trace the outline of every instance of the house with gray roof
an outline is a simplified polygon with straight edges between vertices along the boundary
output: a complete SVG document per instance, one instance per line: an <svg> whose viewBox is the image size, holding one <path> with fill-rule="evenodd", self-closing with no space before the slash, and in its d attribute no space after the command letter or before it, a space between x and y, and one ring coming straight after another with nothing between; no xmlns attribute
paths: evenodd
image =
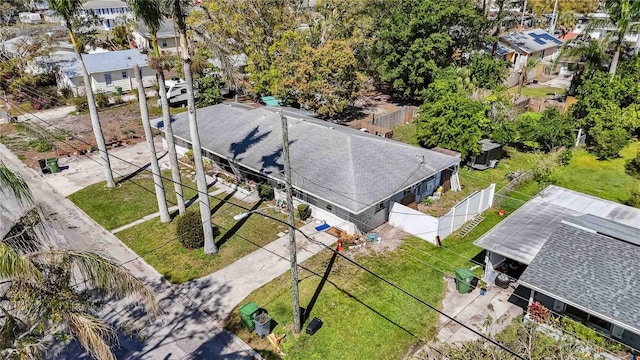
<svg viewBox="0 0 640 360"><path fill-rule="evenodd" d="M197 109L198 126L203 150L206 157L214 161L220 171L229 173L241 178L273 185L278 197L282 196L283 178L282 140L280 110L288 121L292 174L295 202L310 204L314 217L350 232L371 230L387 221L391 204L412 196L419 201L434 192L442 184L452 177L457 177L461 157L448 155L384 138L313 118L300 112L278 107L254 107L236 103L228 103ZM176 114L172 126L179 152L185 152L190 146L190 137L187 113ZM164 130L159 118L154 124L158 129Z"/></svg>
<svg viewBox="0 0 640 360"><path fill-rule="evenodd" d="M130 91L136 89L137 85L133 69L135 64L140 67L142 74L142 79L144 87L151 87L156 82L155 73L148 65L148 57L137 49L130 50L108 51L89 54L82 54L83 59L91 80L91 87L94 92L101 91L108 93L116 92L116 88L121 88L122 91ZM69 87L76 96L83 94L85 90L81 67L79 61L70 61L59 65L58 84L60 90L65 87Z"/></svg>
<svg viewBox="0 0 640 360"><path fill-rule="evenodd" d="M640 349L640 276L637 269L640 256L640 209L634 208L556 186L551 185L473 243L486 250L484 279L489 283L496 282L497 274L504 273L517 279L518 284L530 290L529 303L539 302L557 314L561 314L577 320L627 345ZM513 275L509 270L520 268L520 275Z"/></svg>
<svg viewBox="0 0 640 360"><path fill-rule="evenodd" d="M507 59L513 66L516 71L522 70L526 65L529 58L534 58L539 59L544 62L553 60L559 53L559 51L563 44L563 41L553 35L542 29L538 28L507 34L500 37L499 41L515 51L507 54Z"/></svg>
<svg viewBox="0 0 640 360"><path fill-rule="evenodd" d="M177 54L180 44L180 40L174 28L174 22L170 19L163 19L157 33L158 46L161 54ZM133 30L133 38L136 44L136 47L144 51L152 51L150 32L146 25L141 21L137 21L137 28Z"/></svg>

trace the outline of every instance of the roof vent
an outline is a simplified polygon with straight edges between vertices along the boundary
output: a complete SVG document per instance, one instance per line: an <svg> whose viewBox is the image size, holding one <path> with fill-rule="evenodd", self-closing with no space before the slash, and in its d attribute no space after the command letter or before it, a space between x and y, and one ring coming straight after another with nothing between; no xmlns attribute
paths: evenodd
<svg viewBox="0 0 640 360"><path fill-rule="evenodd" d="M334 129L334 127L333 126L329 126L328 129Z"/></svg>

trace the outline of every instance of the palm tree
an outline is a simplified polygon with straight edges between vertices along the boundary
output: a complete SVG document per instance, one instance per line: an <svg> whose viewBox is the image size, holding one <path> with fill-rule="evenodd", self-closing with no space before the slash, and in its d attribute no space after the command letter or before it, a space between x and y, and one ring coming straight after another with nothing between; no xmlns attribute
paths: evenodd
<svg viewBox="0 0 640 360"><path fill-rule="evenodd" d="M591 20L585 32L588 34L595 28L604 28L611 25L611 21L615 26L615 30L607 36L613 37L614 53L609 69L609 74L615 75L624 43L624 36L629 32L640 29L640 23L638 23L640 16L640 1L628 0L609 0L607 4L609 19L595 20Z"/></svg>
<svg viewBox="0 0 640 360"><path fill-rule="evenodd" d="M590 75L597 70L602 68L609 58L605 51L609 39L605 37L604 39L600 40L591 39L587 41L584 41L575 39L566 43L560 53L559 59L568 59L575 60L580 64L584 64L584 68L579 70L581 72L583 71Z"/></svg>
<svg viewBox="0 0 640 360"><path fill-rule="evenodd" d="M47 0L50 8L62 17L63 21L75 50L76 56L82 70L84 85L95 139L103 163L106 180L106 188L112 188L116 186L112 172L104 138L101 127L96 104L92 91L91 81L81 54L84 50L83 45L78 40L75 31L74 26L81 18L82 2L79 0Z"/></svg>
<svg viewBox="0 0 640 360"><path fill-rule="evenodd" d="M156 70L157 79L159 87L159 95L161 102L163 117L163 125L165 129L168 152L173 181L179 212L181 214L185 212L185 204L178 161L173 133L165 83L164 71L168 66L168 62L166 58L161 57L157 39L157 33L162 25L163 13L157 0L128 0L127 2L134 13L137 19L143 22L149 30L153 52L153 57L151 61L152 68Z"/></svg>
<svg viewBox="0 0 640 360"><path fill-rule="evenodd" d="M0 217L9 214L0 224L0 277L3 285L0 295L0 311L3 322L0 328L0 358L42 358L49 338L54 334L67 333L77 340L92 357L101 360L116 359L110 348L116 341L114 330L93 314L100 304L111 300L134 296L144 300L147 311L153 315L158 311L154 297L149 289L125 269L113 261L93 253L56 249L43 246L47 233L38 208L24 179L0 162Z"/></svg>
<svg viewBox="0 0 640 360"><path fill-rule="evenodd" d="M204 251L208 254L215 254L218 250L214 242L213 229L211 225L211 212L208 194L208 189L202 155L202 151L198 129L197 122L193 84L193 77L191 67L191 47L188 42L186 18L189 12L188 7L190 6L188 0L164 0L165 5L164 8L172 17L176 25L179 34L182 62L187 91L188 119L189 119L190 135L194 157L194 161L196 169L196 178L199 195L198 194L202 224L204 232Z"/></svg>

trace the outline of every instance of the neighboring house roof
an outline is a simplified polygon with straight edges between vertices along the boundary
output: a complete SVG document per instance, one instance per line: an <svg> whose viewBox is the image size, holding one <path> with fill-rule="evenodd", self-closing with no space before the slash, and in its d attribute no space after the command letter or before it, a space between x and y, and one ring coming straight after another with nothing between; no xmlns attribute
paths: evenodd
<svg viewBox="0 0 640 360"><path fill-rule="evenodd" d="M486 152L495 149L499 148L503 145L494 142L489 139L483 139L478 142L481 144L481 150L482 152Z"/></svg>
<svg viewBox="0 0 640 360"><path fill-rule="evenodd" d="M524 264L529 264L540 250L551 235L555 226L563 220L569 220L579 215L590 214L640 229L640 209L635 208L552 185L551 185L518 209L484 235L473 243L478 246Z"/></svg>
<svg viewBox="0 0 640 360"><path fill-rule="evenodd" d="M500 42L497 43L496 51L495 55L500 56L505 56L511 53L514 53L515 51L514 49ZM490 55L493 51L493 48L494 44L488 44L485 49Z"/></svg>
<svg viewBox="0 0 640 360"><path fill-rule="evenodd" d="M253 108L243 104L231 103L211 106L197 110L198 125L203 148L217 155L238 163L247 168L282 181L283 173L281 120L278 111L282 109L288 120L293 186L339 207L356 214L433 175L460 162L460 158L441 154L433 151L372 135L347 127L337 125L288 111L284 108L267 107ZM189 125L186 113L179 113L172 124L174 135L189 142ZM156 126L162 119L156 119Z"/></svg>
<svg viewBox="0 0 640 360"><path fill-rule="evenodd" d="M561 47L563 43L563 41L541 29L534 29L513 33L501 36L500 40L516 50L523 53L530 54L550 48Z"/></svg>
<svg viewBox="0 0 640 360"><path fill-rule="evenodd" d="M114 8L129 7L124 1L116 0L91 0L93 1L88 1L82 4L82 7L87 10L92 9L101 9Z"/></svg>
<svg viewBox="0 0 640 360"><path fill-rule="evenodd" d="M88 72L90 74L95 73L113 71L133 68L134 65L143 66L148 66L148 59L146 55L141 53L139 49L132 49L130 50L125 50L104 52L91 54L83 54L83 59Z"/></svg>
<svg viewBox="0 0 640 360"><path fill-rule="evenodd" d="M174 31L174 24L173 20L169 19L164 19L161 23L159 30L158 28L157 37L159 39L168 38L172 38L177 35ZM138 21L137 24L138 27L136 31L138 31L144 38L150 39L150 33L148 27L142 21Z"/></svg>
<svg viewBox="0 0 640 360"><path fill-rule="evenodd" d="M578 225L565 222L554 227L552 234L519 279L521 284L622 327L640 334L640 278L637 274L638 260L640 256L640 230L602 219L595 221L608 230L595 231L589 224L593 224L591 219L585 222L577 219ZM635 243L613 238L608 232L628 234L635 239Z"/></svg>
<svg viewBox="0 0 640 360"><path fill-rule="evenodd" d="M141 53L139 49L126 50L102 52L82 55L88 74L130 69L136 64L142 67L148 65L148 59L146 55ZM70 78L83 75L79 63L76 61L60 68L61 71Z"/></svg>

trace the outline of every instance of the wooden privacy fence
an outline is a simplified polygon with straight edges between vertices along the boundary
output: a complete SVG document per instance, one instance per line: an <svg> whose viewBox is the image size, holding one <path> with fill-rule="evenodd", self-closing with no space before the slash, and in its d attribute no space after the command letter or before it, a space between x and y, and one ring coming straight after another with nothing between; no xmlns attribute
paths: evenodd
<svg viewBox="0 0 640 360"><path fill-rule="evenodd" d="M397 203L393 203L389 217L389 224L415 236L437 245L436 237L443 239L457 230L468 221L472 219L477 215L492 207L494 198L495 184L491 184L490 186L482 190L474 192L452 208L448 213L439 218L427 215L421 212Z"/></svg>

